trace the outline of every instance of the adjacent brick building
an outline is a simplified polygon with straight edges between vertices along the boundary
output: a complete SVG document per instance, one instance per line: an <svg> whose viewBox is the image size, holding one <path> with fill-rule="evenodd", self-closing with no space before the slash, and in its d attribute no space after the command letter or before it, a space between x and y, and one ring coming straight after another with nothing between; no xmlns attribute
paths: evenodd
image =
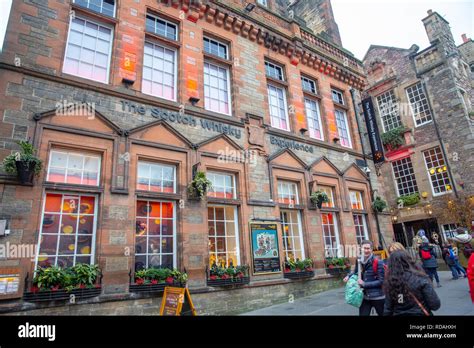
<svg viewBox="0 0 474 348"><path fill-rule="evenodd" d="M431 45L420 51L418 46L414 45L408 49L372 45L363 60L368 79L368 85L364 93L373 98L378 116L379 129L382 133L397 132L397 127L405 127L401 132L402 146L386 148L386 162L380 167L380 176L383 180L383 187L392 212L396 239L406 245L411 246L413 235L422 227L431 239L434 232L444 239L452 235L452 230L456 228L454 217L447 217L439 212L445 208L448 200L464 196L468 197L474 195L474 120L472 116L473 90L473 48L472 41L464 37L464 43L457 48L447 21L437 13L430 10L427 17L422 20ZM398 197L411 195L413 204L399 204ZM413 195L419 195L420 201L413 200Z"/></svg>
<svg viewBox="0 0 474 348"><path fill-rule="evenodd" d="M324 272L325 250L335 251L338 245L355 245L365 237L381 243L371 205L371 188L381 191L375 175L369 179L364 168L376 169L363 155L350 90L359 91L364 87L363 64L341 48L329 1L308 1L321 11L322 22L312 28L299 15L298 2L294 2L291 16L281 1L199 1L113 0L87 1L25 0L14 1L0 64L1 122L0 152L2 158L17 150L16 140L32 139L45 166L33 185L20 185L15 176L0 174L0 216L8 222L11 234L1 239L13 243L31 243L39 245L40 258L0 260L0 274L15 273L22 279L38 265L71 265L78 262L97 263L103 271L101 296L90 301L99 304L58 307L56 313L156 313L155 299L137 299L129 290L130 274L140 267L165 266L186 270L198 313L229 313L246 310L286 299L289 293L299 295L321 290L335 281ZM279 272L272 274L250 274L250 284L229 294L206 286L206 268L214 262L253 265L248 222L265 220L277 222L280 257L314 258L316 277L306 282L291 282ZM204 201L191 200L186 191L196 171L204 171L213 182L213 190ZM36 309L32 304L21 301L23 281L17 294L0 297L2 310ZM332 201L321 209L315 209L308 198L311 192L325 189ZM389 242L392 234L389 214L379 214L380 231ZM238 162L234 157L250 153L250 157ZM125 300L119 304L105 304L111 300Z"/></svg>

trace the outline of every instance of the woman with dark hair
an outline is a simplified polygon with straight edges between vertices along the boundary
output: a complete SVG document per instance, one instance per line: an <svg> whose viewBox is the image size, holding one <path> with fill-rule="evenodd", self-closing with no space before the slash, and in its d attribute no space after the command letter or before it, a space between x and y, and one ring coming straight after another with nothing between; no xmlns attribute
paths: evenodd
<svg viewBox="0 0 474 348"><path fill-rule="evenodd" d="M408 316L414 316L433 315L432 312L440 308L440 300L434 289L431 281L421 267L417 265L410 255L405 250L399 250L392 252L388 261L388 269L385 276L384 287L386 298L384 311L384 315L391 316L403 315Z"/></svg>

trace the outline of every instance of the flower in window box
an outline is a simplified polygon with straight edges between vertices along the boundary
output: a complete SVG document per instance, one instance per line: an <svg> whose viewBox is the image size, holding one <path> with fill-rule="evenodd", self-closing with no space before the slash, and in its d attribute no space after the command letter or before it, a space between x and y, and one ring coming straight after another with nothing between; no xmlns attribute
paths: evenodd
<svg viewBox="0 0 474 348"><path fill-rule="evenodd" d="M330 269L332 269L336 267L332 264L331 264L327 267Z"/></svg>
<svg viewBox="0 0 474 348"><path fill-rule="evenodd" d="M217 276L216 275L212 275L208 278L210 278L210 280L217 280Z"/></svg>
<svg viewBox="0 0 474 348"><path fill-rule="evenodd" d="M86 287L86 285L81 283L82 284L79 284L78 288L81 289L85 289Z"/></svg>
<svg viewBox="0 0 474 348"><path fill-rule="evenodd" d="M142 278L137 278L136 280L136 284L139 285L145 284L144 283L144 279Z"/></svg>
<svg viewBox="0 0 474 348"><path fill-rule="evenodd" d="M166 279L166 283L171 284L173 283L173 277L169 276L171 277L167 277Z"/></svg>
<svg viewBox="0 0 474 348"><path fill-rule="evenodd" d="M56 285L50 289L53 291L55 291L59 290L60 286L58 285Z"/></svg>
<svg viewBox="0 0 474 348"><path fill-rule="evenodd" d="M221 277L221 279L228 279L231 277L227 274L223 274Z"/></svg>
<svg viewBox="0 0 474 348"><path fill-rule="evenodd" d="M245 275L241 272L239 272L237 276L240 278L243 278L244 276Z"/></svg>
<svg viewBox="0 0 474 348"><path fill-rule="evenodd" d="M31 292L34 293L40 292L39 291L40 289L35 285L34 284L31 288Z"/></svg>
<svg viewBox="0 0 474 348"><path fill-rule="evenodd" d="M154 285L158 284L158 280L154 279L152 279L151 282L152 285Z"/></svg>

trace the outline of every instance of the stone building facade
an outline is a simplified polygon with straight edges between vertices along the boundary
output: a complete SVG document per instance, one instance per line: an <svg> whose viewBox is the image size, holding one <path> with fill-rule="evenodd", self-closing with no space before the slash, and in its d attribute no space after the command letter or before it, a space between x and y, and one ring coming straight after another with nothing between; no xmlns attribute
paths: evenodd
<svg viewBox="0 0 474 348"><path fill-rule="evenodd" d="M363 156L350 90L354 90L356 99L365 82L362 63L342 49L318 36L302 22L277 11L278 3L269 0L250 9L243 0L211 1L101 0L98 8L93 1L14 1L0 64L1 122L0 154L2 158L19 150L16 141L31 139L45 166L33 183L22 185L15 176L2 172L0 178L0 213L11 233L0 238L3 243L38 245L40 255L32 259L3 258L0 262L0 274L20 277L19 291L0 295L1 311L27 310L31 313L44 313L43 306L21 300L27 274L30 280L36 266L58 265L67 266L80 262L99 264L103 274L100 296L75 306L57 306L56 313L156 313L155 299L139 299L128 290L134 271L142 267L165 266L188 271L188 282L198 313L232 313L288 299L288 294L305 294L333 286L336 281L324 271L325 250L336 250L339 245L356 245L363 238L371 238L377 245L381 242L371 204L371 190L381 190L376 176L367 177L366 166L376 172L372 162ZM306 282L291 282L279 272L256 274L254 267L249 223L266 220L278 224L277 254L282 263L285 257L313 258L317 274ZM215 262L250 266L250 283L231 293L207 286L206 268ZM197 172L205 172L214 187L204 200L191 199L186 190ZM326 190L333 201L316 210L308 198L314 190ZM389 214L378 214L381 233L390 241L392 232Z"/></svg>
<svg viewBox="0 0 474 348"><path fill-rule="evenodd" d="M372 98L377 112L380 132L388 135L398 133L402 146L385 146L386 163L380 167L380 176L383 180L384 193L388 198L391 209L396 239L406 245L410 246L414 235L420 229L426 230L430 239L435 233L443 238L451 236L456 224L441 213L449 200L462 196L472 196L474 192L474 120L472 116L473 88L473 76L469 65L472 60L472 40L465 39L461 46L456 47L447 21L437 13L430 10L427 17L422 20L431 45L420 51L418 46L414 45L408 49L371 45L363 60L369 81L364 95ZM400 203L401 196L409 199Z"/></svg>

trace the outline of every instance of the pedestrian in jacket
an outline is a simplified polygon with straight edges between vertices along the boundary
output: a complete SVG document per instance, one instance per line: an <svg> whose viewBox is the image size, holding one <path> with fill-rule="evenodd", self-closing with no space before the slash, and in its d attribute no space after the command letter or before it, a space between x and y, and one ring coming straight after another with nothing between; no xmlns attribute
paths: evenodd
<svg viewBox="0 0 474 348"><path fill-rule="evenodd" d="M361 306L359 308L359 316L370 316L372 308L375 308L377 315L382 316L384 307L385 296L382 289L384 278L384 270L383 261L381 260L374 261L373 248L372 242L368 240L364 240L361 244L362 251L362 255L360 259L356 264L354 271L344 278L345 283L354 274L359 274L359 261L361 265L361 279L359 279L359 285L363 288L364 296ZM376 265L376 269L374 269L374 264Z"/></svg>
<svg viewBox="0 0 474 348"><path fill-rule="evenodd" d="M474 240L467 230L463 228L457 228L456 231L458 233L453 239L455 244L458 249L458 256L460 265L465 269L467 269L469 257L473 253L474 247Z"/></svg>
<svg viewBox="0 0 474 348"><path fill-rule="evenodd" d="M402 250L397 250L391 254L388 260L388 268L384 284L384 292L386 296L385 300L384 315L389 316L416 316L433 315L432 311L438 310L441 305L440 300L433 287L432 283L427 275L406 251Z"/></svg>
<svg viewBox="0 0 474 348"><path fill-rule="evenodd" d="M419 255L422 262L422 266L426 273L433 282L433 278L435 278L438 287L441 287L439 277L437 272L438 264L436 259L436 255L432 246L428 244L428 240L425 236L421 245L419 249Z"/></svg>
<svg viewBox="0 0 474 348"><path fill-rule="evenodd" d="M450 269L452 273L453 278L451 279L458 279L461 274L464 274L464 277L467 277L466 272L459 264L458 258L454 249L453 249L452 245L448 243L448 244L444 246L442 254L444 260L447 265Z"/></svg>
<svg viewBox="0 0 474 348"><path fill-rule="evenodd" d="M471 299L474 304L474 256L472 257L470 257L468 264L467 273L470 290Z"/></svg>

